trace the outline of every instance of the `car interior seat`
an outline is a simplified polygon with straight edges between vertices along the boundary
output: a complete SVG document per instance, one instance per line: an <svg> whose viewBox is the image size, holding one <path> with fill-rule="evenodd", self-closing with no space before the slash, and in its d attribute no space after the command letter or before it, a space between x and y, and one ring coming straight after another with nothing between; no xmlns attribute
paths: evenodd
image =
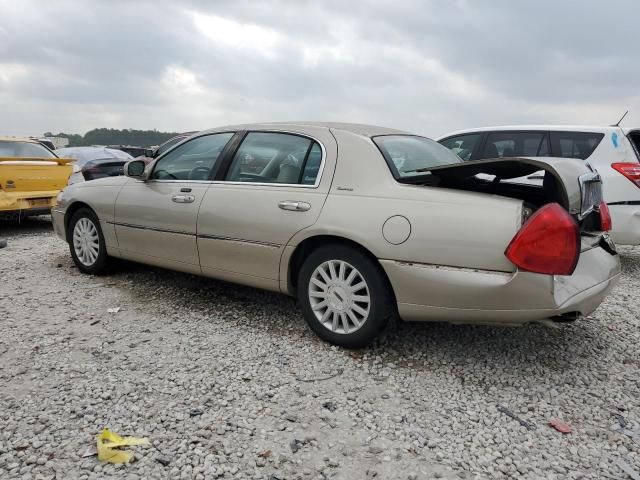
<svg viewBox="0 0 640 480"><path fill-rule="evenodd" d="M505 147L503 150L501 157L514 157L514 149L510 147Z"/></svg>
<svg viewBox="0 0 640 480"><path fill-rule="evenodd" d="M291 163L284 163L280 165L280 169L276 181L278 183L282 183L293 184L298 183L300 172L300 167Z"/></svg>
<svg viewBox="0 0 640 480"><path fill-rule="evenodd" d="M485 148L483 158L490 159L495 158L499 158L500 156L496 146L494 143L489 143Z"/></svg>

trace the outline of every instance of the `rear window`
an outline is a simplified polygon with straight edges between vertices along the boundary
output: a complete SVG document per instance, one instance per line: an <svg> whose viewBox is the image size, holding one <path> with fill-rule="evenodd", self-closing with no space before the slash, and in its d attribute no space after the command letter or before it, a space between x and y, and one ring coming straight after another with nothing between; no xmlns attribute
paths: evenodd
<svg viewBox="0 0 640 480"><path fill-rule="evenodd" d="M597 147L605 135L601 133L577 132L556 132L552 131L550 134L553 156L558 157L568 158L587 159Z"/></svg>
<svg viewBox="0 0 640 480"><path fill-rule="evenodd" d="M395 178L400 179L414 176L422 175L431 168L439 166L462 163L462 159L444 146L428 138L408 135L390 135L386 136L378 136L373 138L374 143L378 146Z"/></svg>
<svg viewBox="0 0 640 480"><path fill-rule="evenodd" d="M56 158L56 155L42 145L35 143L15 141L0 141L0 157L4 157L27 158L31 157L36 158Z"/></svg>

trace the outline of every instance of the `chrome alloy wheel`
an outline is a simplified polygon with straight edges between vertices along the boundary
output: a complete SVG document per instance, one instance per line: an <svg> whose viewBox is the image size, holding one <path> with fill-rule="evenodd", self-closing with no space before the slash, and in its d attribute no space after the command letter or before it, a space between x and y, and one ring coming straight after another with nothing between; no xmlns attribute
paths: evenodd
<svg viewBox="0 0 640 480"><path fill-rule="evenodd" d="M82 217L76 223L73 232L73 245L76 256L81 263L85 266L90 267L96 262L99 254L99 237L97 229L93 221L88 218Z"/></svg>
<svg viewBox="0 0 640 480"><path fill-rule="evenodd" d="M365 279L357 269L348 263L341 260L329 260L319 265L311 275L308 291L309 299L312 310L319 322L330 331L341 334L350 334L360 329L365 323L369 315L371 300L369 289Z"/></svg>

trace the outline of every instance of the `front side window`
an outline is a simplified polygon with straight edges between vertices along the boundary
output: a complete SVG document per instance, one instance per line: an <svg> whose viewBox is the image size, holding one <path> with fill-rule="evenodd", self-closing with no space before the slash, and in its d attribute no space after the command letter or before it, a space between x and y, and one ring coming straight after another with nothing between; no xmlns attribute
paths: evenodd
<svg viewBox="0 0 640 480"><path fill-rule="evenodd" d="M466 134L448 138L440 141L441 144L448 148L454 153L464 160L469 161L476 146L481 137L480 132L475 134Z"/></svg>
<svg viewBox="0 0 640 480"><path fill-rule="evenodd" d="M551 132L551 140L553 155L559 157L568 158L587 159L599 144L604 136L604 134L600 133L574 132L554 132Z"/></svg>
<svg viewBox="0 0 640 480"><path fill-rule="evenodd" d="M409 135L386 135L373 137L373 141L379 148L396 179L400 179L424 174L431 168L439 166L462 163L462 159L446 147L428 138Z"/></svg>
<svg viewBox="0 0 640 480"><path fill-rule="evenodd" d="M19 141L0 141L0 157L25 158L57 158L56 155L42 145L35 143Z"/></svg>
<svg viewBox="0 0 640 480"><path fill-rule="evenodd" d="M260 183L291 184L314 185L318 176L322 159L322 151L319 145L309 138L291 134L268 132L250 132L246 136L234 157L226 176L225 181Z"/></svg>
<svg viewBox="0 0 640 480"><path fill-rule="evenodd" d="M157 157L163 154L170 149L175 145L180 142L184 140L186 137L182 136L178 136L170 139L165 142L158 147L154 154Z"/></svg>
<svg viewBox="0 0 640 480"><path fill-rule="evenodd" d="M499 158L522 157L533 157L548 156L549 154L547 135L545 132L511 132L507 131L503 132L492 133L488 135L481 157L484 159Z"/></svg>
<svg viewBox="0 0 640 480"><path fill-rule="evenodd" d="M179 146L157 160L150 178L157 180L207 180L214 165L229 140L233 137L234 133L230 132L198 137Z"/></svg>

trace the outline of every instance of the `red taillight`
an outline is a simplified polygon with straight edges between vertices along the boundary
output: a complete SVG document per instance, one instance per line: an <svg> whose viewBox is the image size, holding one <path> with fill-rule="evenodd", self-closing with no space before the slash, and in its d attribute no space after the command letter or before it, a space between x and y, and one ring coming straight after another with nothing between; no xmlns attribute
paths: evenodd
<svg viewBox="0 0 640 480"><path fill-rule="evenodd" d="M636 186L640 187L640 163L614 163L610 165L612 168L620 173L635 184Z"/></svg>
<svg viewBox="0 0 640 480"><path fill-rule="evenodd" d="M600 216L601 231L606 232L612 230L612 221L610 213L608 206L605 202L602 202L598 208Z"/></svg>
<svg viewBox="0 0 640 480"><path fill-rule="evenodd" d="M546 205L538 210L529 218L511 241L505 252L506 257L520 269L532 272L553 275L569 275L573 273L578 260L580 249L580 236L578 224L569 214L566 210L556 203Z"/></svg>

